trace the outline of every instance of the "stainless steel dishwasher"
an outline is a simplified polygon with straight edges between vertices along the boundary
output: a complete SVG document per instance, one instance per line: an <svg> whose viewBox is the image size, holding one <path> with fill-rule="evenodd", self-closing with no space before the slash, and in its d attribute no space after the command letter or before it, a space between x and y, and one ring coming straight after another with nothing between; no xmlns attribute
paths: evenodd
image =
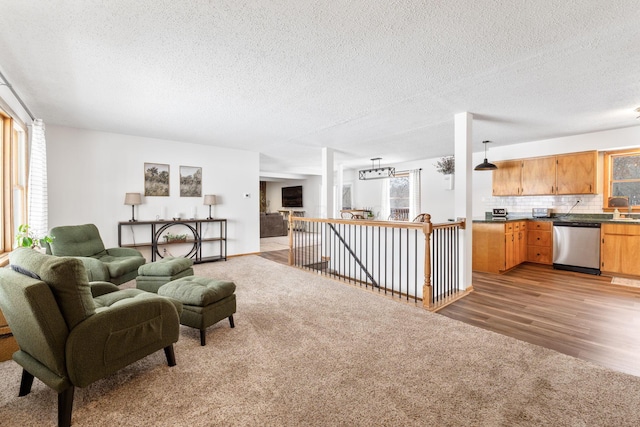
<svg viewBox="0 0 640 427"><path fill-rule="evenodd" d="M601 224L596 222L587 222L553 221L553 267L556 269L568 270L591 274L600 275L600 232Z"/></svg>

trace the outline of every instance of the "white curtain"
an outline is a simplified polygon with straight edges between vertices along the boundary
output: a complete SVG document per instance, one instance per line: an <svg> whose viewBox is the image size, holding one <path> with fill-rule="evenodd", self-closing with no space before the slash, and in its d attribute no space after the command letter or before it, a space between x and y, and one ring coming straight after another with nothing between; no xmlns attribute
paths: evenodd
<svg viewBox="0 0 640 427"><path fill-rule="evenodd" d="M409 186L410 196L409 217L409 221L412 221L416 216L420 214L422 209L421 204L421 170L419 169L409 170Z"/></svg>
<svg viewBox="0 0 640 427"><path fill-rule="evenodd" d="M34 235L40 237L48 233L48 207L47 184L47 164L46 151L45 126L41 119L34 119L32 126L29 163L29 171L28 192L29 196L28 217L28 223Z"/></svg>
<svg viewBox="0 0 640 427"><path fill-rule="evenodd" d="M390 204L389 183L389 179L382 179L382 188L381 207L380 216L379 220L388 220L390 215Z"/></svg>

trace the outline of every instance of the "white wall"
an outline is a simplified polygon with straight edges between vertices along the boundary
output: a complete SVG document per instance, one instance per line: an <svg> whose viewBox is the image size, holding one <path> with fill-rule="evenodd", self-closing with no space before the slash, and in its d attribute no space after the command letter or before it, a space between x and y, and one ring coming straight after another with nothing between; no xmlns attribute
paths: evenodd
<svg viewBox="0 0 640 427"><path fill-rule="evenodd" d="M259 153L195 144L54 126L46 127L48 166L49 226L95 223L107 247L117 246L117 222L131 219L131 207L123 204L126 192L141 192L144 196L144 163L170 164L170 197L143 197L143 204L136 207L136 220L153 220L164 211L171 217L176 212L182 213L182 217L191 217L195 208L196 218L207 218L208 206L203 206L203 197L179 197L179 166L202 166L202 194L217 194L219 204L214 207L213 217L228 219L227 255L259 252ZM249 193L251 198L244 198L243 193Z"/></svg>
<svg viewBox="0 0 640 427"><path fill-rule="evenodd" d="M640 146L640 125L626 128L505 146L500 146L497 142L489 145L487 155L490 162L513 159L551 155L592 150L606 151ZM573 213L602 213L602 196L601 192L603 168L601 153L598 174L599 195L567 196L528 196L492 197L492 173L485 171L472 171L473 200L473 218L482 217L494 207L506 207L509 212L530 213L532 207L549 207L560 213L566 212L580 199L580 204L573 209ZM422 187L421 191L422 205L422 212L431 214L433 223L445 222L454 216L454 192L446 189L443 175L436 171L435 164L440 158L433 158L392 165L398 170L405 170L421 168ZM372 207L377 214L381 207L382 180L373 180L359 181L356 170L344 170L344 182L353 184L354 208ZM484 157L484 151L473 154L472 166L481 163Z"/></svg>
<svg viewBox="0 0 640 427"><path fill-rule="evenodd" d="M305 217L319 217L320 213L320 195L322 180L320 176L311 176L307 179L303 180L272 181L267 181L266 186L266 199L269 203L267 208L269 212L276 212L283 209L294 209L282 207L282 195L281 191L282 187L299 186L303 186L303 204L302 209L295 209L305 211Z"/></svg>

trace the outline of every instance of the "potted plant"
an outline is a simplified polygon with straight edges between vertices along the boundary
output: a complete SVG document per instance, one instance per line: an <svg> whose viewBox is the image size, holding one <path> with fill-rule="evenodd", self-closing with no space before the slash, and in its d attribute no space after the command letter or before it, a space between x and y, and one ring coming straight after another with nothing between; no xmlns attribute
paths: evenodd
<svg viewBox="0 0 640 427"><path fill-rule="evenodd" d="M46 235L39 237L35 236L31 230L28 224L21 224L18 228L18 232L15 237L17 246L22 247L31 247L29 248L41 247L41 242L48 243L52 243L53 237Z"/></svg>
<svg viewBox="0 0 640 427"><path fill-rule="evenodd" d="M449 156L441 158L435 165L437 172L447 175L453 174L455 170L455 160L454 156Z"/></svg>
<svg viewBox="0 0 640 427"><path fill-rule="evenodd" d="M445 185L447 190L453 190L453 176L455 169L455 160L454 156L448 156L442 158L435 164L437 172L444 174Z"/></svg>

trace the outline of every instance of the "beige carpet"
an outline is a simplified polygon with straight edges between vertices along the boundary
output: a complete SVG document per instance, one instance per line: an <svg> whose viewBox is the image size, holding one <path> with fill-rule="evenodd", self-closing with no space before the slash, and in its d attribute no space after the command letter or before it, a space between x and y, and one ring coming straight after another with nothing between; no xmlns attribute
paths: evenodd
<svg viewBox="0 0 640 427"><path fill-rule="evenodd" d="M640 378L608 370L578 359L477 328L426 311L257 257L252 256L196 266L196 274L236 280L238 305L235 330L224 320L208 331L206 347L200 347L197 332L184 326L176 350L178 366L168 368L161 351L107 378L76 392L73 426L519 426L542 425L565 426L640 426ZM0 363L0 425L55 425L56 395L36 379L31 395L17 398L20 370L14 362Z"/></svg>

